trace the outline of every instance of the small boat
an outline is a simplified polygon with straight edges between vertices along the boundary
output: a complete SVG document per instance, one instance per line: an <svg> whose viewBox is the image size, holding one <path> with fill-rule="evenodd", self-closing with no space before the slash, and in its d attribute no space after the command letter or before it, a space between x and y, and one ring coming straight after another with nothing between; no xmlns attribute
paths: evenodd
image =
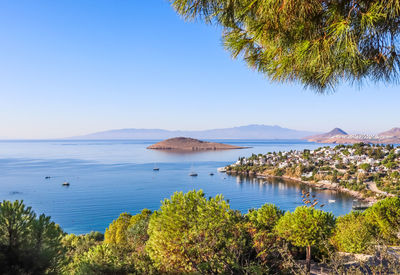
<svg viewBox="0 0 400 275"><path fill-rule="evenodd" d="M335 203L337 201L335 200L328 200L329 203Z"/></svg>
<svg viewBox="0 0 400 275"><path fill-rule="evenodd" d="M352 210L362 211L367 209L371 206L367 205L363 205L357 206L353 205L352 208Z"/></svg>
<svg viewBox="0 0 400 275"><path fill-rule="evenodd" d="M45 176L45 179L50 179L52 177L48 176Z"/></svg>
<svg viewBox="0 0 400 275"><path fill-rule="evenodd" d="M211 172L209 175L212 176L215 174Z"/></svg>
<svg viewBox="0 0 400 275"><path fill-rule="evenodd" d="M190 171L189 176L194 177L198 176L198 175L195 171L194 173L193 164L191 167L191 171L190 169L191 173Z"/></svg>
<svg viewBox="0 0 400 275"><path fill-rule="evenodd" d="M373 205L370 203L362 202L364 201L353 200L352 210L356 210L361 211L365 210Z"/></svg>
<svg viewBox="0 0 400 275"><path fill-rule="evenodd" d="M63 182L63 184L61 185L65 186L69 186L71 184L68 182Z"/></svg>
<svg viewBox="0 0 400 275"><path fill-rule="evenodd" d="M157 171L161 170L157 167L153 168L153 171Z"/></svg>

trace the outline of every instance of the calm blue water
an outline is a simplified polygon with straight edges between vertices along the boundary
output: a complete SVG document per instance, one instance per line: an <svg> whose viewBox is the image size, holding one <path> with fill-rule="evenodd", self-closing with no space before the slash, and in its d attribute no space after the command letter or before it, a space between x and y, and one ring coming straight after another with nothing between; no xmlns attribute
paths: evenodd
<svg viewBox="0 0 400 275"><path fill-rule="evenodd" d="M158 209L162 200L169 197L176 191L185 191L202 188L208 197L222 193L230 202L232 208L245 212L252 208L257 208L268 202L273 203L285 210L292 210L302 204L300 196L302 188L310 188L301 185L280 180L268 181L257 179L248 180L217 173L216 169L236 161L239 156L249 156L253 153L263 153L296 149L313 149L322 145L300 141L224 141L230 144L253 147L248 149L223 151L215 151L180 154L168 152L147 150L146 147L157 141L0 141L0 200L23 199L27 205L32 206L36 213L44 213L51 216L54 221L60 224L65 231L71 233L84 233L94 230L103 231L122 212L138 213L142 208ZM353 200L350 196L330 191L315 191L319 200L326 203L325 210L332 211L336 216L350 212ZM198 172L198 177L187 176L192 171ZM72 183L68 188L61 185L64 181ZM155 165L161 169L157 172L153 171ZM335 199L336 203L328 203L328 199ZM209 172L214 172L215 176L210 176ZM47 181L44 176L52 176Z"/></svg>

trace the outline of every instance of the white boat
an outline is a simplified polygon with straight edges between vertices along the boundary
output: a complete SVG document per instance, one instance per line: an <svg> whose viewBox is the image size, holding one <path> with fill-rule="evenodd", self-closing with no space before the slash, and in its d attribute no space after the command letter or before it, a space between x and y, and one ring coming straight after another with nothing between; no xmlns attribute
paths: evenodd
<svg viewBox="0 0 400 275"><path fill-rule="evenodd" d="M329 203L335 203L337 201L335 200L328 200Z"/></svg>
<svg viewBox="0 0 400 275"><path fill-rule="evenodd" d="M154 166L153 171L159 171L159 168L157 167L155 167Z"/></svg>
<svg viewBox="0 0 400 275"><path fill-rule="evenodd" d="M221 167L216 170L219 172L226 172L226 168L225 167Z"/></svg>
<svg viewBox="0 0 400 275"><path fill-rule="evenodd" d="M63 184L61 185L65 186L69 186L71 184L68 182L63 182Z"/></svg>

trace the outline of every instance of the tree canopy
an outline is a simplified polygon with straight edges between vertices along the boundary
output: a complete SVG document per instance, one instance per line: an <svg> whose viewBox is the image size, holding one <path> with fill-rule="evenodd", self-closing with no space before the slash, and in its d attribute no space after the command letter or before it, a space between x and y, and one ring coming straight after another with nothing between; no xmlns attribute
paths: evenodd
<svg viewBox="0 0 400 275"><path fill-rule="evenodd" d="M367 221L374 225L378 228L380 236L388 242L394 244L400 244L400 198L396 197L390 197L380 201L376 203L370 208L365 211Z"/></svg>
<svg viewBox="0 0 400 275"><path fill-rule="evenodd" d="M366 253L372 247L373 243L374 235L374 231L372 225L367 222L363 213L359 212L352 212L348 214L340 217L338 217L337 221L334 235L333 240L335 246L341 251L352 253Z"/></svg>
<svg viewBox="0 0 400 275"><path fill-rule="evenodd" d="M26 207L23 202L18 200L14 202L6 201L0 202L0 274L41 274L54 273L61 267L64 250L61 243L63 233L60 227L50 220L50 217L43 214L37 217L30 207Z"/></svg>
<svg viewBox="0 0 400 275"><path fill-rule="evenodd" d="M178 273L193 272L212 274L223 273L234 273L235 269L240 266L241 256L248 245L247 234L239 226L242 219L240 213L231 210L228 204L221 195L209 199L205 198L204 193L200 191L191 191L185 194L177 192L169 199L164 200L160 209L153 214L150 219L148 232L150 237L147 243L147 250L151 258L159 268L166 272Z"/></svg>
<svg viewBox="0 0 400 275"><path fill-rule="evenodd" d="M336 218L330 213L315 209L311 206L299 206L292 212L285 212L271 204L266 204L258 209L252 209L246 215L231 209L228 202L220 195L207 199L203 192L194 190L184 194L178 191L169 199L164 200L159 210L152 212L146 209L135 215L123 213L109 225L106 236L98 232L81 235L65 234L57 225L44 215L38 216L20 201L0 203L0 274L105 274L278 274L300 274L306 272L303 263L305 246L307 270L310 270L312 247L315 262L320 262L323 258L329 273L340 273L363 274L367 270L375 274L400 274L400 264L393 251L389 251L387 245L397 244L399 237L399 199L391 197L380 201L363 213L355 212ZM355 253L366 252L376 254L373 259L363 263L348 265L348 256L342 257L340 251Z"/></svg>
<svg viewBox="0 0 400 275"><path fill-rule="evenodd" d="M312 207L302 206L296 208L294 212L286 212L284 216L279 220L275 228L278 235L292 243L294 245L300 247L306 247L307 259L307 271L310 272L311 251L311 247L320 245L331 236L333 230L335 225L335 219L332 213L330 213L315 209Z"/></svg>
<svg viewBox="0 0 400 275"><path fill-rule="evenodd" d="M340 82L361 83L366 80L379 81L396 81L399 76L399 45L400 0L340 0L336 1L324 0L170 0L177 13L188 20L199 19L207 23L213 23L223 27L223 41L226 48L234 58L243 57L249 66L266 75L272 80L280 82L294 81L321 92L334 88Z"/></svg>

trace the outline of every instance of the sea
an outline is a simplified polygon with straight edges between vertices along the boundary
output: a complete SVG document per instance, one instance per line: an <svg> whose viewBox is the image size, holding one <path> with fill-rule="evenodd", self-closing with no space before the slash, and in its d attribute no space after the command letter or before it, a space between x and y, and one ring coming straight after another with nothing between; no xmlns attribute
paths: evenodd
<svg viewBox="0 0 400 275"><path fill-rule="evenodd" d="M298 183L277 179L248 178L228 175L217 171L218 167L223 167L234 162L240 157L247 157L255 154L279 151L314 149L325 145L299 140L211 140L251 148L236 150L212 151L182 153L145 149L150 145L160 140L8 140L0 142L0 200L22 200L38 214L47 214L68 233L80 234L96 231L104 232L108 225L123 212L135 214L146 208L153 210L158 210L163 200L168 198L176 192L187 192L191 190L202 190L207 197L222 194L229 201L231 208L246 213L253 208L258 208L267 203L272 203L287 211L292 211L302 204L301 190L311 191L324 206L323 210L330 212L337 216L351 212L353 198L346 194L328 190L316 190ZM190 173L198 173L196 177L189 176ZM63 186L63 182L69 182L70 186Z"/></svg>

